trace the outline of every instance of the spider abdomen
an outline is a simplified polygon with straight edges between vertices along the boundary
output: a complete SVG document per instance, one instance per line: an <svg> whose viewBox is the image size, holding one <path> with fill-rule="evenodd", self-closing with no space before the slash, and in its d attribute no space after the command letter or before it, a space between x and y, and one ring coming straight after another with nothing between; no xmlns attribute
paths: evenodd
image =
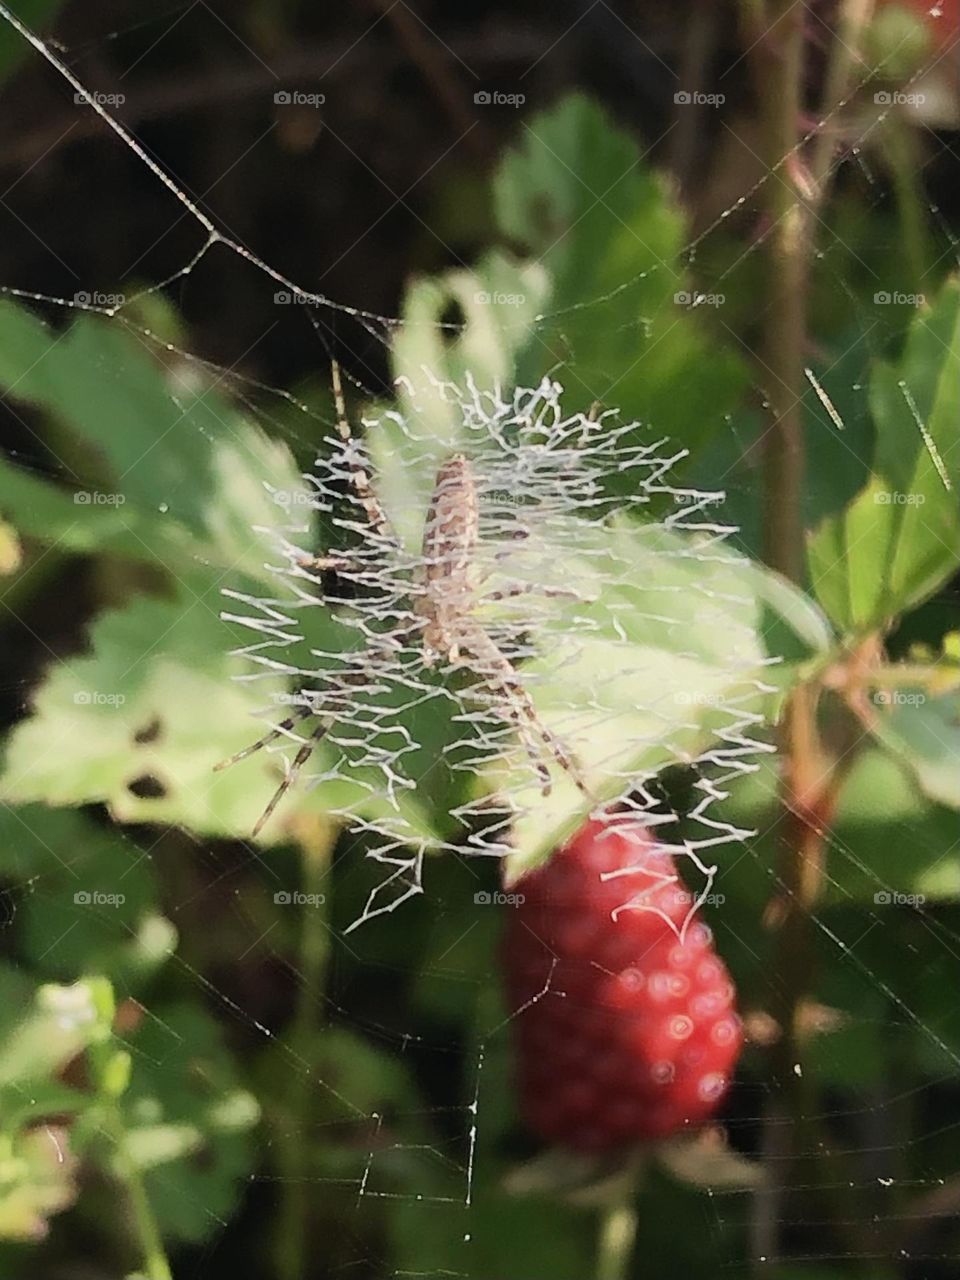
<svg viewBox="0 0 960 1280"><path fill-rule="evenodd" d="M443 653L456 661L462 620L471 612L473 601L473 567L479 532L479 511L477 489L471 464L463 454L456 454L444 462L438 470L424 525L420 592L415 607L416 613L424 620L423 645L427 653Z"/></svg>

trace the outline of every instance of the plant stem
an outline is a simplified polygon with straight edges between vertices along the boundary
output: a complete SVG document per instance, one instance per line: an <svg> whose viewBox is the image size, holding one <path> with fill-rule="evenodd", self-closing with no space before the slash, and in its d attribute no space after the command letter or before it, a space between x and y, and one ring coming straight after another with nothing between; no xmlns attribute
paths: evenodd
<svg viewBox="0 0 960 1280"><path fill-rule="evenodd" d="M809 319L809 289L818 211L828 194L834 139L823 129L804 158L799 149L805 66L804 7L781 0L767 8L769 28L755 62L766 126L767 216L770 226L767 247L768 290L762 363L774 419L765 436L765 552L768 564L801 586L806 578L804 517L805 461L803 411ZM780 873L782 892L775 911L777 988L773 1013L781 1030L772 1066L779 1093L773 1095L764 1136L764 1153L774 1160L770 1185L756 1196L753 1228L755 1252L768 1265L778 1254L777 1225L781 1218L780 1175L791 1155L804 1150L807 1119L812 1113L810 1087L802 1068L799 1017L815 963L809 919L821 892L829 828L842 777L821 746L817 715L820 687L809 682L794 689L786 703L781 729L784 856ZM824 80L821 119L827 120L845 100L857 62L860 37L874 0L845 0Z"/></svg>
<svg viewBox="0 0 960 1280"><path fill-rule="evenodd" d="M777 972L779 979L772 1012L781 1029L777 1055L779 1082L788 1102L793 1123L799 1130L804 1127L806 1089L801 1069L798 1018L801 1002L813 976L808 918L819 896L826 852L826 823L830 815L824 812L825 788L831 777L830 767L822 758L816 719L819 690L813 685L802 685L792 692L785 711L783 730L785 766L782 826L787 854L781 870L782 892ZM797 1132L794 1145L801 1146Z"/></svg>
<svg viewBox="0 0 960 1280"><path fill-rule="evenodd" d="M303 817L296 826L301 850L303 894L318 896L319 904L303 906L297 969L301 980L291 1040L295 1052L308 1062L312 1062L325 987L329 950L326 902L327 878L337 831L333 823L320 816ZM306 1268L310 1208L308 1155L310 1146L305 1136L310 1134L311 1076L305 1071L297 1076L284 1110L286 1132L277 1136L283 1192L278 1224L277 1249L277 1273L281 1280L303 1280Z"/></svg>
<svg viewBox="0 0 960 1280"><path fill-rule="evenodd" d="M767 162L769 169L767 214L772 226L767 242L769 294L767 299L766 338L762 357L774 419L765 436L765 543L767 563L796 583L804 577L802 500L804 469L802 405L807 317L808 274L811 243L810 218L805 199L781 170L785 158L796 156L804 66L804 8L780 2L773 16L780 19L770 36L762 61L762 87Z"/></svg>
<svg viewBox="0 0 960 1280"><path fill-rule="evenodd" d="M779 60L767 49L763 61L763 97L768 129L767 160L770 170L768 215L773 225L768 244L769 291L764 365L776 378L769 397L776 418L768 433L765 530L768 563L801 585L805 577L805 536L802 506L804 486L804 451L802 409L805 352L808 336L809 277L816 211L827 195L832 144L823 132L814 144L808 183L795 190L775 170L785 156L796 155L804 70L802 8L781 0L778 6ZM825 852L825 825L833 781L825 764L817 724L818 688L809 684L796 688L787 702L781 731L785 765L783 796L788 853L782 876L785 888L780 948L785 977L781 989L781 1070L783 1087L797 1099L796 1011L809 977L809 942L807 918L819 895ZM829 116L845 99L858 58L859 39L873 9L873 0L846 0L825 78L822 116Z"/></svg>
<svg viewBox="0 0 960 1280"><path fill-rule="evenodd" d="M148 1280L172 1280L172 1272L166 1254L160 1230L151 1206L141 1172L128 1151L126 1131L119 1108L112 1100L107 1106L107 1127L114 1142L117 1171L123 1182L131 1207L135 1231L141 1250L141 1270Z"/></svg>
<svg viewBox="0 0 960 1280"><path fill-rule="evenodd" d="M771 378L769 398L775 419L766 437L765 548L768 563L794 582L802 583L805 575L804 530L802 503L804 487L804 449L802 403L808 332L809 277L817 215L829 191L834 130L825 125L812 143L807 171L798 150L805 64L804 7L780 0L769 13L770 29L755 58L766 130L766 158L769 169L767 215L772 225L768 241L769 290L763 364ZM849 95L853 76L860 63L859 46L875 0L846 0L840 9L838 33L831 50L823 86L820 119L829 120Z"/></svg>
<svg viewBox="0 0 960 1280"><path fill-rule="evenodd" d="M600 1223L595 1280L626 1280L637 1231L638 1216L632 1192L634 1188L630 1187L605 1210Z"/></svg>

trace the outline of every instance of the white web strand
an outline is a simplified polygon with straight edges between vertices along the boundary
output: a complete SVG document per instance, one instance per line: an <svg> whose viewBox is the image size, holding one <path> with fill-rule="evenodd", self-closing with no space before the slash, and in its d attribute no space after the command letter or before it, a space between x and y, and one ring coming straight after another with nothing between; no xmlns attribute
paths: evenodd
<svg viewBox="0 0 960 1280"><path fill-rule="evenodd" d="M732 528L717 518L718 495L670 485L670 470L685 454L659 441L644 444L640 425L563 411L561 385L546 378L537 388L483 390L468 376L463 389L425 373L432 392L454 410L459 450L468 458L477 507L478 542L470 551L470 626L482 629L445 673L423 652L424 610L434 606L429 574L447 567L427 559L422 533L428 510L395 513L415 530L406 546L389 527L370 527L367 495L352 483L359 466L381 503L389 486L363 445L329 436L305 484L295 519L269 532L278 594L264 600L225 592L249 611L224 611L224 618L253 630L255 641L235 651L254 667L243 679L293 677L280 721L292 704L329 726L313 760L303 765L298 786L348 782L352 800L327 799L325 806L364 836L369 855L389 869L355 925L395 909L419 891L426 851L467 849L480 856L505 857L516 822L537 812L545 772L555 787L575 779L586 761L586 786L606 803L620 803L655 827L679 822L646 788L671 762L694 770L696 795L683 840L661 843L707 881L697 900L707 894L717 867L700 861L699 853L745 837L746 832L710 812L726 781L754 769L752 758L768 750L756 701L774 688L757 677L769 658L758 655L746 613L752 601L722 585L744 561L725 544ZM466 798L449 814L458 824L457 839L427 838L409 819L405 801L429 780L407 770L420 745L401 723L416 707L468 731L429 764L474 779L498 763L509 782ZM674 661L696 665L703 655L687 630L692 616L709 633L712 613L727 634L723 692L700 695L675 686L650 697L644 635L668 634ZM402 456L402 475L428 493L442 453L417 423L427 417L414 401L408 411L364 420L369 440L389 431L389 454ZM310 609L337 620L342 648L310 647L311 665L295 665L290 647L306 644ZM341 600L324 599L322 574L308 567L317 528L326 542L321 554L338 562ZM308 743L312 727L283 727L273 715L268 723L282 735L267 750L289 752ZM680 745L697 739L704 699L715 714L707 746ZM625 709L618 702L631 679L647 690L645 705ZM637 769L635 762L662 742L656 766ZM602 646L603 662L584 677L596 644ZM620 526L636 535L619 550L614 535ZM637 554L651 557L647 574L634 562ZM682 578L663 573L675 561Z"/></svg>
<svg viewBox="0 0 960 1280"><path fill-rule="evenodd" d="M26 299L43 300L74 309L96 311L114 317L141 298L190 275L213 246L222 245L285 290L299 302L324 308L352 317L376 336L376 326L393 333L404 321L333 300L290 279L233 236L227 235L172 178L165 168L148 153L136 138L84 84L49 44L45 42L6 5L0 2L0 16L74 89L78 100L94 112L206 233L207 238L185 266L165 280L113 305L103 306L9 288L0 291ZM796 158L838 120L887 62L895 58L899 50L894 48L877 68L868 67L845 95L807 130L776 164L770 167L687 244L682 254L693 263L699 246L736 211L744 207L771 181L791 183L790 173ZM660 270L663 264L654 263L603 294L537 315L535 325L612 301ZM876 112L862 128L852 152L860 158L864 141L885 124L893 108ZM927 74L930 68L923 64L903 85L908 88ZM452 323L432 321L431 328L455 332L462 326ZM840 153L827 168L828 180L844 159Z"/></svg>

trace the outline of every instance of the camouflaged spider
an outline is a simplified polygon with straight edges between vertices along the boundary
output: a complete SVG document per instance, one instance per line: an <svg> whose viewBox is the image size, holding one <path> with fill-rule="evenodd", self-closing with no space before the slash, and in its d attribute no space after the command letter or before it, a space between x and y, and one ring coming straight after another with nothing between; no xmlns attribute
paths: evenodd
<svg viewBox="0 0 960 1280"><path fill-rule="evenodd" d="M467 457L455 453L440 465L427 509L412 608L414 623L392 642L419 639L422 662L429 667L443 660L449 667L469 670L497 697L493 710L514 727L539 778L543 795L549 794L551 781L540 743L589 798L590 794L576 761L541 720L515 668L476 614L479 606L533 592L547 596L567 596L571 594L523 582L494 592L482 592L476 580L475 558L479 536L479 506L475 475ZM223 770L291 732L301 719L323 716L298 751L252 832L258 835L316 747L337 721L307 700L302 707L254 743L214 767ZM361 460L348 458L353 486L373 533L396 545L386 516L374 492ZM314 572L350 570L352 562L347 552L317 556L304 555L296 560L300 567ZM332 378L338 433L346 445L352 442L338 364L332 364Z"/></svg>

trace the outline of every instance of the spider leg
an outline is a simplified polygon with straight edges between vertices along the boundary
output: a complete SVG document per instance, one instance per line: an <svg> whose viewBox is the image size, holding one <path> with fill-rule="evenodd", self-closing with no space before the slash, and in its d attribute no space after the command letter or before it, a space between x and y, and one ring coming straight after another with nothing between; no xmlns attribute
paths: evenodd
<svg viewBox="0 0 960 1280"><path fill-rule="evenodd" d="M295 781L299 772L318 743L333 725L333 718L328 718L321 722L300 747L284 779L277 789L252 831L253 839L257 836L286 792ZM305 706L250 746L213 766L215 771L220 771L248 757L291 731L299 721L315 714L311 707Z"/></svg>
<svg viewBox="0 0 960 1280"><path fill-rule="evenodd" d="M480 662L480 673L485 676L493 688L502 692L506 700L505 714L516 725L529 755L534 756L535 751L530 741L532 732L539 736L557 763L571 778L584 795L593 802L594 798L583 777L579 764L541 720L531 699L511 662L481 627L472 624L460 638L460 646ZM549 794L550 786L549 773L540 755L536 753L536 768L540 777L543 795Z"/></svg>
<svg viewBox="0 0 960 1280"><path fill-rule="evenodd" d="M354 489L375 537L382 537L395 544L396 540L384 511L375 494L366 467L349 451L345 458L350 469ZM324 554L314 555L308 552L302 552L293 557L301 568L316 572L364 572L364 566L347 553L334 551ZM334 359L331 363L331 376L337 419L337 430L345 445L352 445L353 437L347 416L339 364Z"/></svg>
<svg viewBox="0 0 960 1280"><path fill-rule="evenodd" d="M343 572L351 569L355 570L359 568L356 562L335 553L314 556L307 552L302 552L295 556L296 562L300 567L317 571L328 571Z"/></svg>
<svg viewBox="0 0 960 1280"><path fill-rule="evenodd" d="M255 839L287 791L295 782L302 767L307 761L315 748L337 722L337 715L332 713L331 707L321 712L313 705L306 705L298 708L294 714L250 746L214 766L215 772L224 769L244 759L282 736L287 736L300 720L310 717L322 717L307 739L302 742L282 781L251 832ZM348 686L363 682L370 677L363 671L346 671L341 673L341 683ZM378 649L372 649L370 654L377 655Z"/></svg>
<svg viewBox="0 0 960 1280"><path fill-rule="evenodd" d="M282 722L276 727L249 746L213 766L213 771L221 771L248 757L277 739L288 734L296 725L299 721L314 713L308 705L297 709L296 713Z"/></svg>
<svg viewBox="0 0 960 1280"><path fill-rule="evenodd" d="M529 723L510 699L511 694L507 693L507 701L502 712L515 726L519 737L529 760L540 781L541 794L545 797L551 795L552 783L548 767L542 759L535 740L531 736Z"/></svg>
<svg viewBox="0 0 960 1280"><path fill-rule="evenodd" d="M306 741L300 746L287 772L252 830L252 837L256 838L289 788L294 784L302 767L307 761L315 748L332 727L334 720L330 718L322 722L315 727Z"/></svg>
<svg viewBox="0 0 960 1280"><path fill-rule="evenodd" d="M395 541L386 515L373 490L367 471L361 462L355 458L347 456L351 468L354 486L375 535ZM331 363L331 378L337 418L338 433L345 444L350 444L353 438L346 411L339 363L334 359Z"/></svg>
<svg viewBox="0 0 960 1280"><path fill-rule="evenodd" d="M579 763L554 734L542 723L527 693L520 685L513 688L506 686L508 693L519 701L528 722L528 736L531 729L536 731L559 766L572 780L584 796L593 803L595 799L584 778ZM544 790L543 795L549 794L549 786Z"/></svg>
<svg viewBox="0 0 960 1280"><path fill-rule="evenodd" d="M561 589L550 588L532 583L517 583L484 595L477 601L478 606L489 603L515 598L520 596L534 594L550 598L578 599L577 593Z"/></svg>

